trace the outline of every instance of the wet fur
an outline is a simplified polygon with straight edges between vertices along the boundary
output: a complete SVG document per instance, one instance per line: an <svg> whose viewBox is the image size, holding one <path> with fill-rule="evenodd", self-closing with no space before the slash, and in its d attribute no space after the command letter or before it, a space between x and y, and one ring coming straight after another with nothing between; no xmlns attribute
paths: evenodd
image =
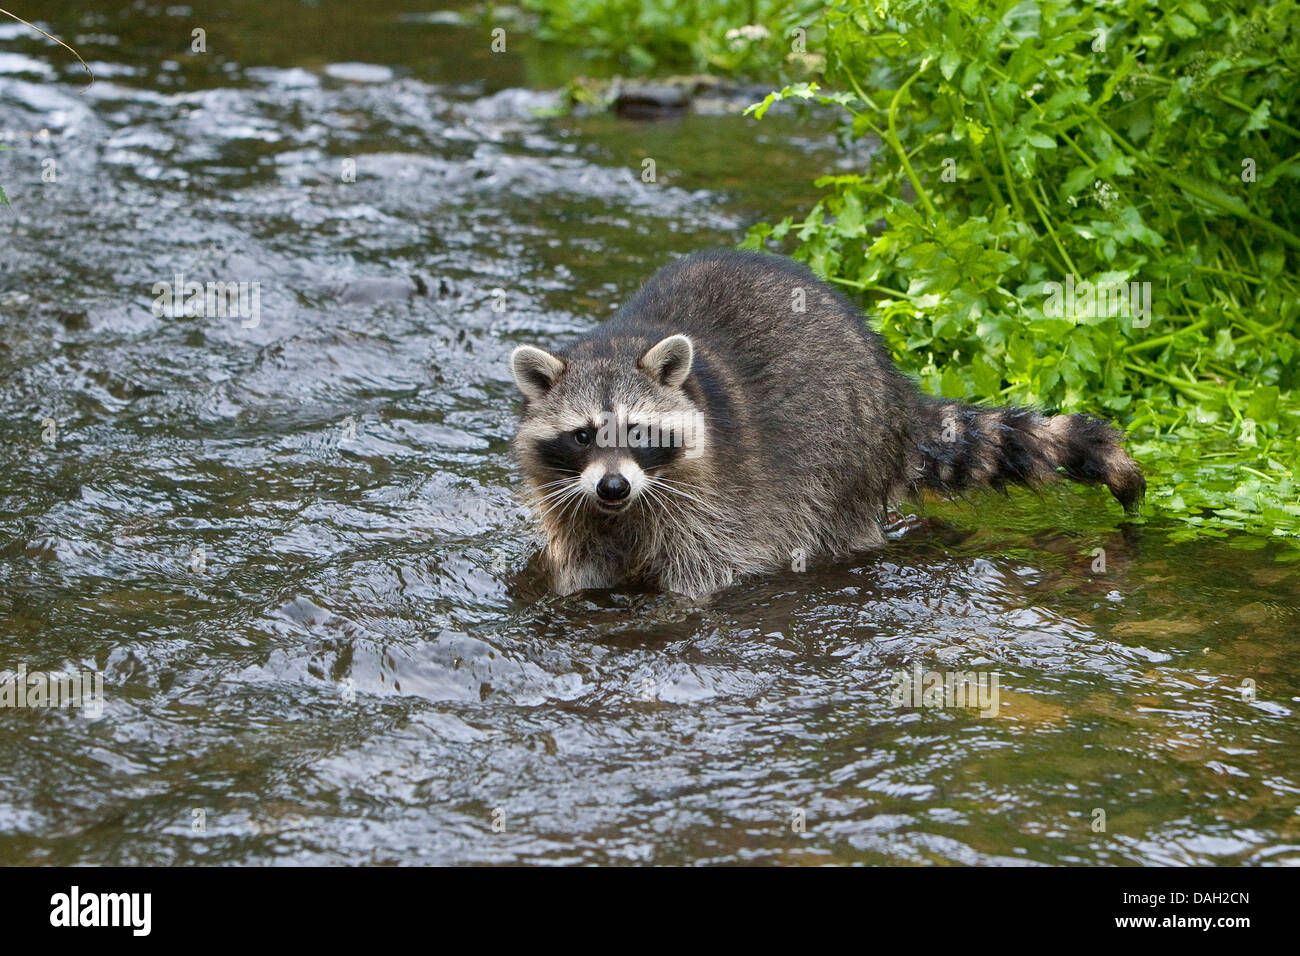
<svg viewBox="0 0 1300 956"><path fill-rule="evenodd" d="M1087 484L1105 484L1127 509L1136 506L1146 487L1140 471L1121 447L1121 434L1103 421L1086 415L1044 416L1029 409L974 406L927 397L894 366L883 343L850 302L800 264L786 259L754 253L719 251L693 254L662 269L612 318L559 353L555 383L527 400L513 448L546 536L545 558L560 593L633 581L697 597L724 587L740 576L790 566L795 555L838 556L882 545L881 515L888 506L926 488L946 495L1012 483L1033 485L1060 474ZM543 498L564 479L563 459L543 447L548 437L618 404L643 414L699 409L707 426L701 455L691 458L678 449L658 449L646 472L671 480L617 515L609 516L579 499L551 508ZM689 375L678 389L658 384L637 363L653 345L676 332L690 337L694 348ZM794 311L796 289L804 290L806 311Z"/></svg>

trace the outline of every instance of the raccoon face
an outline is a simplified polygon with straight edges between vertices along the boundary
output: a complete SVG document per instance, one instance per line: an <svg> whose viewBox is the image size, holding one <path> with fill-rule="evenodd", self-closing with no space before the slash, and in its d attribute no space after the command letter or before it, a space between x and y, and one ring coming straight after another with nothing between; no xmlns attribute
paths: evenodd
<svg viewBox="0 0 1300 956"><path fill-rule="evenodd" d="M630 339L580 342L562 358L531 346L519 346L511 356L512 373L527 403L515 440L517 455L543 514L588 508L600 515L618 515L642 499L667 498L656 491L673 487L670 475L689 459L699 457L704 439L702 415L683 389L694 363L694 348L689 337L674 334L648 347L646 340Z"/></svg>

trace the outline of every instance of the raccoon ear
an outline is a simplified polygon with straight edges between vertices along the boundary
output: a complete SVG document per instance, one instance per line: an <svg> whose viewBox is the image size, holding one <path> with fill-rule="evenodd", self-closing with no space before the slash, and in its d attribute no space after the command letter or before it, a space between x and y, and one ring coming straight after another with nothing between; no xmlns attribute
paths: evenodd
<svg viewBox="0 0 1300 956"><path fill-rule="evenodd" d="M691 372L694 355L693 343L686 335L674 334L663 339L647 351L640 359L638 363L641 368L650 374L654 380L669 388L677 388L684 382Z"/></svg>
<svg viewBox="0 0 1300 956"><path fill-rule="evenodd" d="M510 362L514 379L519 390L529 399L536 400L544 397L565 370L566 366L564 361L539 348L525 345L516 348L512 353Z"/></svg>

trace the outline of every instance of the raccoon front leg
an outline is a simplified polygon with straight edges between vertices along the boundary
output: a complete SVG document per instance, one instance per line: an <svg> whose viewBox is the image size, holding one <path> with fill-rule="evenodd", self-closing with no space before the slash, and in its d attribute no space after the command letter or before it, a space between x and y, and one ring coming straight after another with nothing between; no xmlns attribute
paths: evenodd
<svg viewBox="0 0 1300 956"><path fill-rule="evenodd" d="M711 553L687 553L678 552L661 555L657 583L660 589L689 597L697 600L730 586L737 577L737 568L725 556Z"/></svg>
<svg viewBox="0 0 1300 956"><path fill-rule="evenodd" d="M569 594L586 589L598 589L613 588L618 581L620 569L618 561L611 555L592 551L575 552L552 546L547 548L547 562L550 567L553 587L559 594Z"/></svg>
<svg viewBox="0 0 1300 956"><path fill-rule="evenodd" d="M692 573L677 571L666 572L660 575L658 583L660 589L669 592L686 596L694 600L698 600L729 586L734 580L734 574L728 569L722 572L713 574Z"/></svg>

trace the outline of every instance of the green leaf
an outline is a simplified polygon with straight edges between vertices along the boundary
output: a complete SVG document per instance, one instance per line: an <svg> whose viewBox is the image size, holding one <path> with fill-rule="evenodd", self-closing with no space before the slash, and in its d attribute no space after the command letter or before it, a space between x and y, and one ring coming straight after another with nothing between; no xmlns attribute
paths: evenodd
<svg viewBox="0 0 1300 956"><path fill-rule="evenodd" d="M1190 38L1196 34L1196 28L1194 24L1185 17L1177 13L1172 13L1168 17L1166 21L1174 34L1183 39Z"/></svg>
<svg viewBox="0 0 1300 956"><path fill-rule="evenodd" d="M961 55L957 50L950 47L945 49L941 55L939 63L941 73L946 80L951 80L961 62Z"/></svg>
<svg viewBox="0 0 1300 956"><path fill-rule="evenodd" d="M956 368L950 364L944 370L941 377L941 394L947 398L967 398L967 391Z"/></svg>
<svg viewBox="0 0 1300 956"><path fill-rule="evenodd" d="M1264 99L1251 113L1249 118L1245 124L1244 131L1249 132L1265 130L1268 128L1270 110L1270 100Z"/></svg>
<svg viewBox="0 0 1300 956"><path fill-rule="evenodd" d="M1278 387L1261 385L1256 387L1247 408L1246 417L1258 422L1270 419L1274 416L1280 393Z"/></svg>

